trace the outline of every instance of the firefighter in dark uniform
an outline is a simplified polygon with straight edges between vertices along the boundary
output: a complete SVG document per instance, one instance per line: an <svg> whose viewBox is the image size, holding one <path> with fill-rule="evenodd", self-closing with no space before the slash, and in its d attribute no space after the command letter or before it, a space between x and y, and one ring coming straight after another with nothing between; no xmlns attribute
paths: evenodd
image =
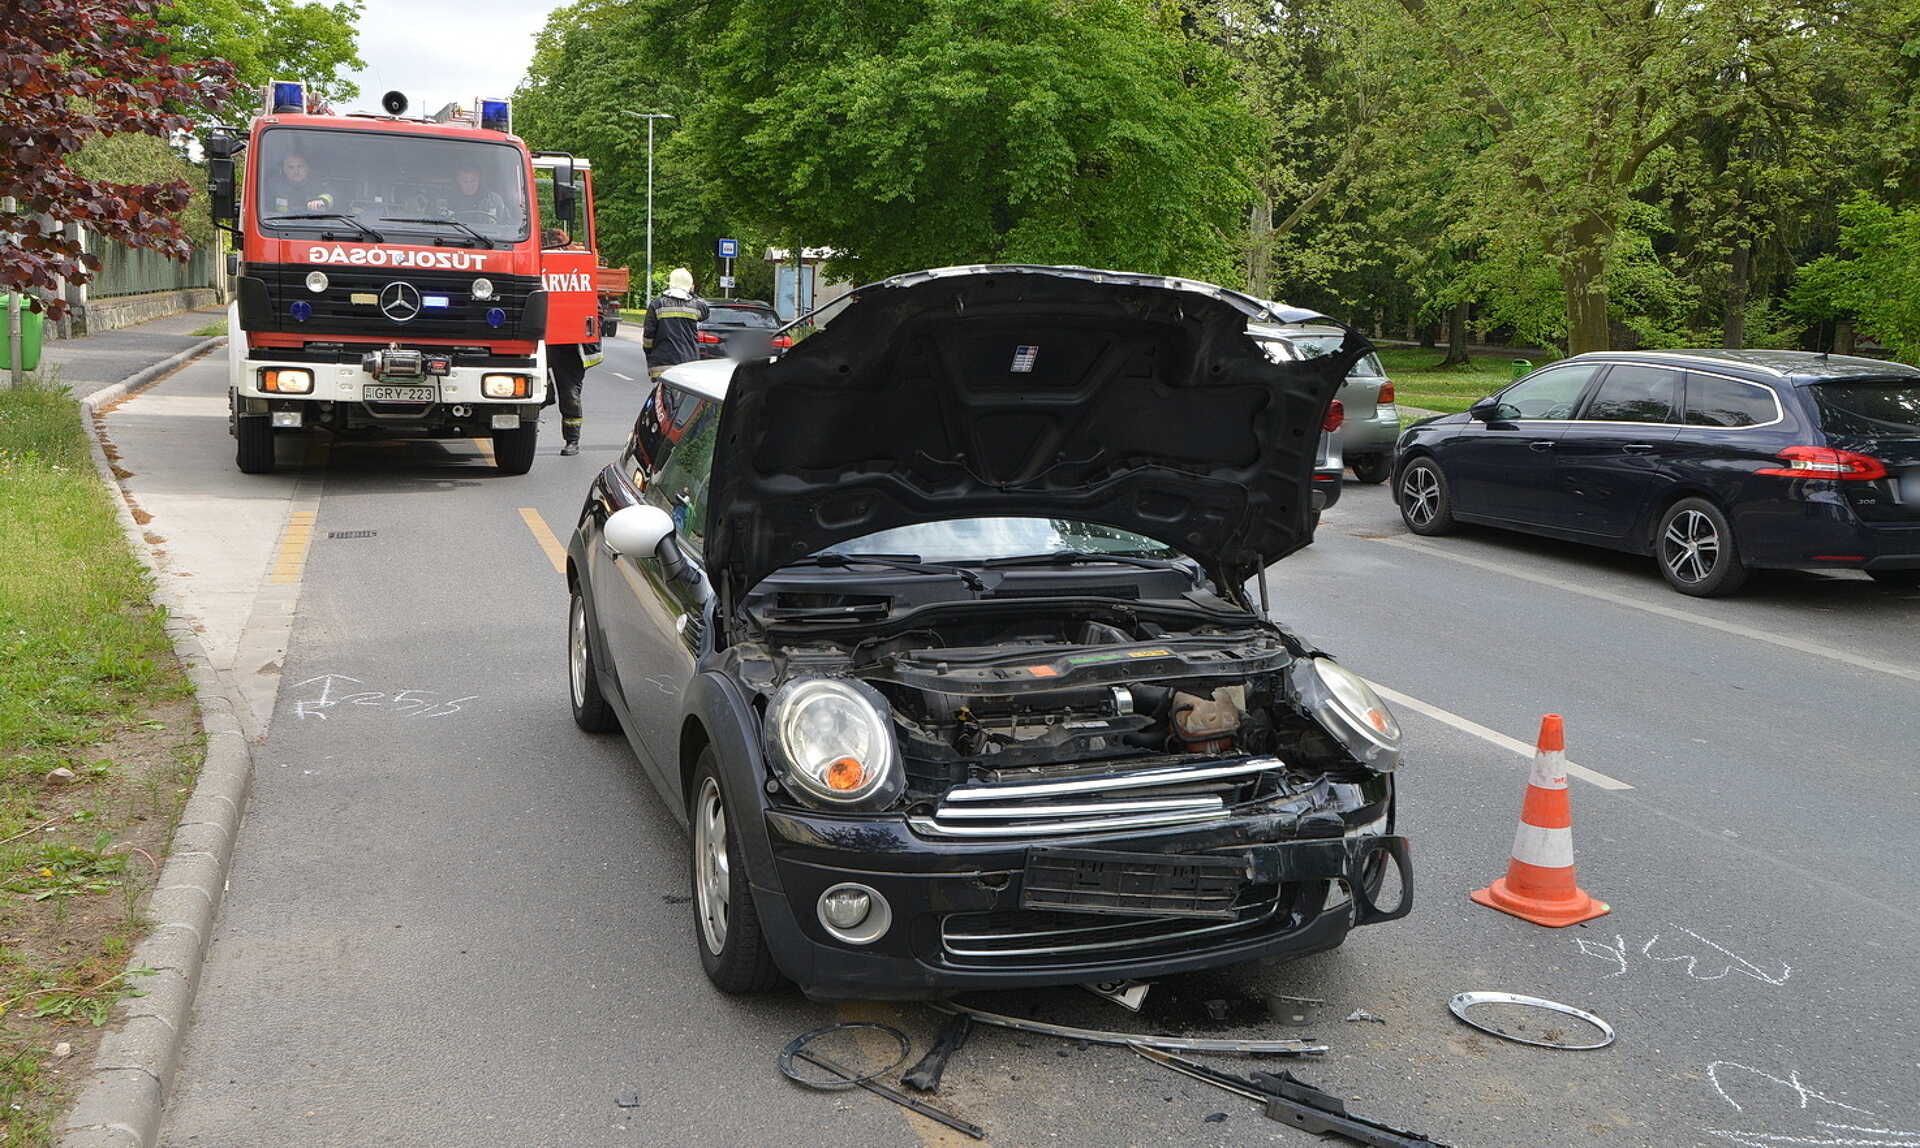
<svg viewBox="0 0 1920 1148"><path fill-rule="evenodd" d="M668 367L694 360L698 357L696 335L699 323L708 317L708 304L694 294L694 281L691 272L683 267L671 271L668 289L649 303L643 329L643 342L646 352L650 377L656 378Z"/></svg>

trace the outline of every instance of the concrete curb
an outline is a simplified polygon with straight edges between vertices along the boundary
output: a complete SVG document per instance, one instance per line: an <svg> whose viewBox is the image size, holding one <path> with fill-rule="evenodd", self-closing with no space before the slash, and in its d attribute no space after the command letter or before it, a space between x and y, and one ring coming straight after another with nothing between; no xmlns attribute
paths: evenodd
<svg viewBox="0 0 1920 1148"><path fill-rule="evenodd" d="M147 994L127 1001L120 1026L103 1039L91 1072L57 1140L63 1148L143 1148L156 1142L162 1113L182 1052L193 1001L254 774L249 712L235 685L215 668L172 595L160 590L153 597L169 613L166 630L196 693L207 741L205 763L172 837L166 861L146 910L153 930L131 955L127 968L156 970L133 980ZM226 340L215 336L81 399L81 414L97 472L116 495L121 491L92 423L98 408L156 380ZM115 497L116 512L131 547L147 568L157 574L157 563L123 497Z"/></svg>

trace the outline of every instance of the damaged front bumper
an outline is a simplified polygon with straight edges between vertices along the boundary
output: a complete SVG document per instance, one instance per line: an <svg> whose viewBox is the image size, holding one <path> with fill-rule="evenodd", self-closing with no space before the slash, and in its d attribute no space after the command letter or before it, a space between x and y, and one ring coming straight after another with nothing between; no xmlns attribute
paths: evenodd
<svg viewBox="0 0 1920 1148"><path fill-rule="evenodd" d="M1392 778L1379 774L1362 783L1324 783L1284 803L1195 827L1009 842L931 840L914 832L905 818L859 818L781 808L764 810L774 872L754 875L755 899L768 944L781 969L813 997L910 999L967 991L1158 977L1258 959L1294 957L1337 947L1353 927L1402 917L1412 908L1407 839L1391 833ZM892 920L882 935L859 945L834 936L817 907L825 892L852 883L882 899ZM1138 915L1115 909L1132 894L1164 910ZM1388 907L1375 902L1382 881L1398 875L1398 895Z"/></svg>

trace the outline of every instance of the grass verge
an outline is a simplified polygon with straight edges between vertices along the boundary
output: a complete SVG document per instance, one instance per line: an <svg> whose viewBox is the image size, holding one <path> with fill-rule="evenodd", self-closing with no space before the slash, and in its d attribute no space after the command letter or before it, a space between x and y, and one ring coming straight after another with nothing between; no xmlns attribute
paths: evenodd
<svg viewBox="0 0 1920 1148"><path fill-rule="evenodd" d="M191 332L192 336L203 337L227 335L227 319L222 317Z"/></svg>
<svg viewBox="0 0 1920 1148"><path fill-rule="evenodd" d="M0 1145L49 1144L114 1004L141 989L124 971L130 950L145 932L141 911L203 749L188 683L174 658L160 612L151 605L149 579L126 545L108 491L94 471L75 401L62 387L32 383L0 392L0 694Z"/></svg>
<svg viewBox="0 0 1920 1148"><path fill-rule="evenodd" d="M1514 378L1511 358L1474 355L1468 365L1443 367L1439 364L1445 353L1443 349L1417 348L1389 348L1377 352L1395 386L1397 402L1412 406L1445 413L1464 411L1476 400L1502 388Z"/></svg>

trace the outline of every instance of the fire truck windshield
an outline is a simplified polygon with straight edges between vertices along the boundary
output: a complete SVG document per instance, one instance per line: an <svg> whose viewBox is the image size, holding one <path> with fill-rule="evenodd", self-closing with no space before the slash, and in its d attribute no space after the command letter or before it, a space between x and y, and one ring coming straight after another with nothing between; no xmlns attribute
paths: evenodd
<svg viewBox="0 0 1920 1148"><path fill-rule="evenodd" d="M409 133L275 127L261 133L253 197L259 226L272 232L305 234L341 228L343 215L348 226L376 230L390 241L484 245L522 241L531 233L525 155L511 144L465 139L447 139ZM464 228L436 225L441 220L462 224Z"/></svg>

